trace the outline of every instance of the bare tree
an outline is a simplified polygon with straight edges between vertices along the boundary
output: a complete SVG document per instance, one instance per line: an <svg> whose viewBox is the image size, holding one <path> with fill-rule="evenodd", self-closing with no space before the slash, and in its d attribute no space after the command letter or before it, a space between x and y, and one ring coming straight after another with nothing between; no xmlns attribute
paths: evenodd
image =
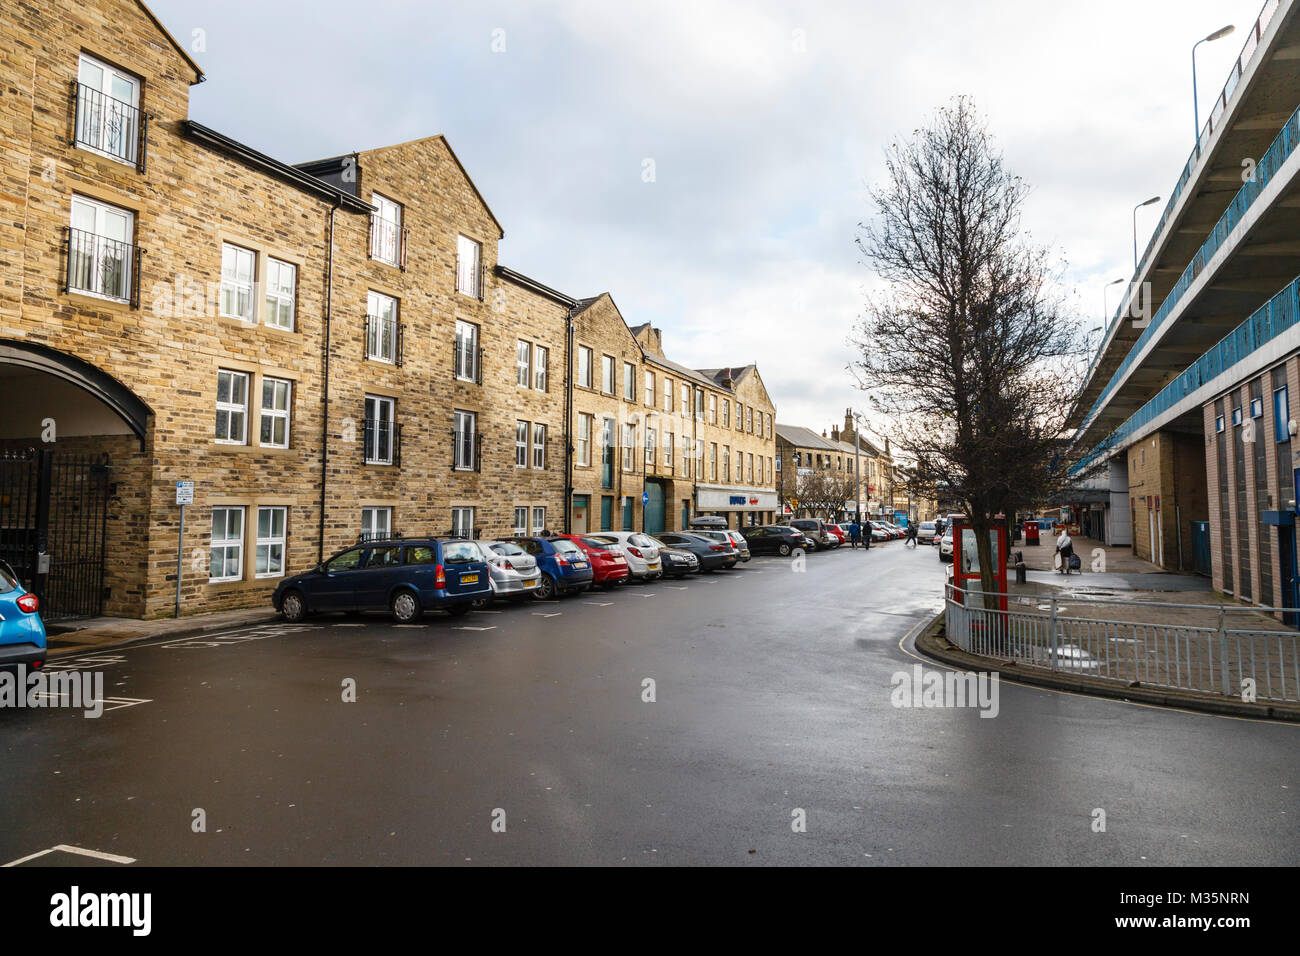
<svg viewBox="0 0 1300 956"><path fill-rule="evenodd" d="M890 438L909 465L913 490L937 497L940 489L963 503L976 536L983 592L993 592L992 517L1002 512L1014 521L1016 506L1043 501L1063 485L1069 463L1062 440L1065 420L1081 379L1083 343L1062 291L1062 264L1054 265L1052 249L1035 243L1021 224L1028 186L1006 168L972 102L958 96L909 140L886 151L887 182L870 193L876 217L864 226L857 242L887 290L868 298L865 315L850 341L857 353L853 366L860 387L869 391L872 405L889 421Z"/></svg>
<svg viewBox="0 0 1300 956"><path fill-rule="evenodd" d="M829 520L839 511L844 509L846 502L854 498L857 489L853 479L824 470L818 469L812 473L799 478L797 496L801 507L809 509L813 514Z"/></svg>

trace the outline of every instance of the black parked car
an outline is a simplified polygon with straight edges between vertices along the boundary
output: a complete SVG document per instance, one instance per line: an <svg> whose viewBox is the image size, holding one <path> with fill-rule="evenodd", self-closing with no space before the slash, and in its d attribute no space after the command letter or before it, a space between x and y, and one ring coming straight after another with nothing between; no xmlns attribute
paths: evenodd
<svg viewBox="0 0 1300 956"><path fill-rule="evenodd" d="M400 623L416 622L425 610L444 609L456 616L468 612L476 598L491 596L490 571L485 557L476 542L458 539L373 540L339 552L311 571L283 579L273 592L272 605L290 622L299 622L312 612L387 611Z"/></svg>
<svg viewBox="0 0 1300 956"><path fill-rule="evenodd" d="M739 559L739 552L731 545L686 532L666 532L656 535L657 539L669 548L687 551L695 555L699 561L700 570L704 572L732 568Z"/></svg>
<svg viewBox="0 0 1300 956"><path fill-rule="evenodd" d="M780 525L741 528L741 532L745 538L752 554L776 554L786 557L796 549L810 550L810 542L800 531L790 526Z"/></svg>

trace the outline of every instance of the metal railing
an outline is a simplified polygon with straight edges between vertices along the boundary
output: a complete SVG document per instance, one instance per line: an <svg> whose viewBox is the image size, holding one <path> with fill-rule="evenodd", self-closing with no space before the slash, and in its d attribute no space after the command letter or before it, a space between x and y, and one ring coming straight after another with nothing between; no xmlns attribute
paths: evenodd
<svg viewBox="0 0 1300 956"><path fill-rule="evenodd" d="M145 168L145 147L148 115L129 103L114 98L98 90L74 81L75 117L73 144L134 165L142 173Z"/></svg>
<svg viewBox="0 0 1300 956"><path fill-rule="evenodd" d="M1135 270L1134 281L1143 273L1167 224L1213 133L1218 127L1228 101L1259 48L1262 35L1279 7L1280 0L1266 0L1260 14L1248 34L1247 39L1203 127L1197 142L1185 165ZM1105 349L1111 331L1120 319L1126 303L1122 301L1110 322L1088 369L1088 378Z"/></svg>
<svg viewBox="0 0 1300 956"><path fill-rule="evenodd" d="M407 230L398 223L373 214L370 218L370 257L375 260L397 266L404 271L406 266Z"/></svg>
<svg viewBox="0 0 1300 956"><path fill-rule="evenodd" d="M1300 278L1296 278L1241 324L1208 350L1112 432L1070 474L1076 474L1097 457L1122 444L1129 436L1293 326L1300 320Z"/></svg>
<svg viewBox="0 0 1300 956"><path fill-rule="evenodd" d="M1097 599L1041 597L1044 607L1033 611L1010 603L1007 610L984 608L984 593L955 587L946 585L945 617L946 637L952 644L969 653L1050 671L1094 678L1128 686L1133 684L1245 699L1287 702L1300 701L1300 635L1296 631L1250 627L1250 620L1231 622L1245 626L1230 626L1229 615L1242 616L1277 611L1295 618L1297 609L1212 605L1177 605L1177 610L1204 612L1217 621L1212 627L1167 623L1170 604ZM1084 611L1098 611L1109 605L1126 608L1154 608L1152 621L1125 621L1082 615Z"/></svg>
<svg viewBox="0 0 1300 956"><path fill-rule="evenodd" d="M1268 150L1255 167L1254 176L1242 186L1148 324L1114 373L1081 423L1080 428L1086 428L1096 416L1147 343L1151 340L1211 259L1218 251L1300 142L1300 108L1286 122Z"/></svg>
<svg viewBox="0 0 1300 956"><path fill-rule="evenodd" d="M363 425L363 463L369 465L388 465L401 466L401 442L402 426L389 420L366 418Z"/></svg>
<svg viewBox="0 0 1300 956"><path fill-rule="evenodd" d="M66 242L67 247L65 292L85 292L129 303L138 308L138 278L141 250L130 244L81 230L68 227Z"/></svg>
<svg viewBox="0 0 1300 956"><path fill-rule="evenodd" d="M365 358L391 363L400 367L403 363L404 327L397 319L367 314L365 321Z"/></svg>

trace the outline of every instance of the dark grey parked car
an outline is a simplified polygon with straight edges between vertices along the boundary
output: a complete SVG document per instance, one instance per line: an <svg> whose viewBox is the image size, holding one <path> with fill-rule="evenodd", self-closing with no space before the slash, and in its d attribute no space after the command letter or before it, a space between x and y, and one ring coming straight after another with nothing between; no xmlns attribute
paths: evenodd
<svg viewBox="0 0 1300 956"><path fill-rule="evenodd" d="M731 544L712 540L696 534L684 532L663 532L655 537L668 547L687 551L696 555L700 563L700 569L704 572L732 568L739 560L740 554Z"/></svg>

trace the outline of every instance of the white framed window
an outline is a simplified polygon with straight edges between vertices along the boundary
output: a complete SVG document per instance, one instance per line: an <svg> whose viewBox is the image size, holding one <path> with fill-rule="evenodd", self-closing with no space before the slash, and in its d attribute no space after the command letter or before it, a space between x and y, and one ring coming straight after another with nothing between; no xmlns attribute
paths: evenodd
<svg viewBox="0 0 1300 956"><path fill-rule="evenodd" d="M367 395L365 399L365 460L367 464L392 464L394 460L395 432L395 399L381 396Z"/></svg>
<svg viewBox="0 0 1300 956"><path fill-rule="evenodd" d="M542 346L534 346L534 379L533 386L536 390L544 392L548 390L548 377L549 349Z"/></svg>
<svg viewBox="0 0 1300 956"><path fill-rule="evenodd" d="M582 466L591 466L591 438L593 419L590 414L580 413L578 417L578 423L576 439L576 446L577 463Z"/></svg>
<svg viewBox="0 0 1300 956"><path fill-rule="evenodd" d="M367 294L366 358L395 364L398 356L398 340L399 308L397 298L371 290Z"/></svg>
<svg viewBox="0 0 1300 956"><path fill-rule="evenodd" d="M731 451L730 446L724 445L722 455L722 467L723 471L722 482L728 482L731 480L731 474L730 461Z"/></svg>
<svg viewBox="0 0 1300 956"><path fill-rule="evenodd" d="M751 405L747 410L747 432L752 434L754 430L754 410Z"/></svg>
<svg viewBox="0 0 1300 956"><path fill-rule="evenodd" d="M635 401L636 397L635 368L634 364L624 362L624 399L628 401Z"/></svg>
<svg viewBox="0 0 1300 956"><path fill-rule="evenodd" d="M577 360L577 384L587 388L592 388L592 372L593 352L591 348L584 346L579 346Z"/></svg>
<svg viewBox="0 0 1300 956"><path fill-rule="evenodd" d="M529 425L527 421L516 421L515 452L515 467L520 468L527 467L528 459Z"/></svg>
<svg viewBox="0 0 1300 956"><path fill-rule="evenodd" d="M517 340L517 386L528 388L531 384L531 344L523 340Z"/></svg>
<svg viewBox="0 0 1300 956"><path fill-rule="evenodd" d="M462 410L454 410L454 467L458 470L474 470L476 466L476 413Z"/></svg>
<svg viewBox="0 0 1300 956"><path fill-rule="evenodd" d="M729 400L724 399L722 403L722 427L730 427L730 404Z"/></svg>
<svg viewBox="0 0 1300 956"><path fill-rule="evenodd" d="M710 454L709 475L711 481L717 481L718 461L718 447L716 443L710 443Z"/></svg>
<svg viewBox="0 0 1300 956"><path fill-rule="evenodd" d="M459 320L456 323L455 360L455 378L464 381L478 382L479 369L479 328L475 324Z"/></svg>
<svg viewBox="0 0 1300 956"><path fill-rule="evenodd" d="M663 380L662 394L663 398L663 410L666 412L672 412L672 403L673 385L672 380L665 376Z"/></svg>
<svg viewBox="0 0 1300 956"><path fill-rule="evenodd" d="M219 315L249 322L254 321L254 306L255 252L229 243L222 243L222 264Z"/></svg>
<svg viewBox="0 0 1300 956"><path fill-rule="evenodd" d="M261 383L261 413L259 442L262 446L284 448L289 446L292 383L288 380L263 376Z"/></svg>
<svg viewBox="0 0 1300 956"><path fill-rule="evenodd" d="M616 387L614 365L614 357L607 355L602 355L601 367L602 381L602 392L606 394L612 395L616 394Z"/></svg>
<svg viewBox="0 0 1300 956"><path fill-rule="evenodd" d="M243 576L244 507L213 507L212 512L212 521L210 547L210 582L240 581Z"/></svg>
<svg viewBox="0 0 1300 956"><path fill-rule="evenodd" d="M673 432L668 432L665 437L664 448L664 464L671 474L673 462L675 443L675 436Z"/></svg>
<svg viewBox="0 0 1300 956"><path fill-rule="evenodd" d="M266 262L265 305L264 324L291 332L294 328L295 314L296 265L269 257Z"/></svg>
<svg viewBox="0 0 1300 956"><path fill-rule="evenodd" d="M630 472L634 470L635 450L637 445L636 426L631 424L625 424L623 427L622 466L623 471Z"/></svg>
<svg viewBox="0 0 1300 956"><path fill-rule="evenodd" d="M247 423L249 375L244 372L225 370L218 370L215 437L217 442L231 444L247 444Z"/></svg>
<svg viewBox="0 0 1300 956"><path fill-rule="evenodd" d="M393 510L391 506L362 507L361 522L361 540L384 540L392 537L392 514Z"/></svg>
<svg viewBox="0 0 1300 956"><path fill-rule="evenodd" d="M529 507L514 507L514 520L513 531L515 535L520 536L528 535L528 527Z"/></svg>
<svg viewBox="0 0 1300 956"><path fill-rule="evenodd" d="M546 435L547 425L540 423L534 423L532 438L532 468L537 469L546 469Z"/></svg>
<svg viewBox="0 0 1300 956"><path fill-rule="evenodd" d="M747 481L753 484L753 454L749 453L747 456Z"/></svg>
<svg viewBox="0 0 1300 956"><path fill-rule="evenodd" d="M452 527L451 532L453 537L473 538L474 534L474 507L453 507L451 511L452 519Z"/></svg>
<svg viewBox="0 0 1300 956"><path fill-rule="evenodd" d="M458 237L457 274L457 292L477 298L482 297L480 264L481 260L481 244L465 236L461 235Z"/></svg>
<svg viewBox="0 0 1300 956"><path fill-rule="evenodd" d="M140 82L136 77L85 54L80 54L78 70L76 146L130 165L136 165L139 139L139 106Z"/></svg>
<svg viewBox="0 0 1300 956"><path fill-rule="evenodd" d="M255 549L255 578L282 577L285 572L285 559L287 508L278 506L258 507L257 514L257 535Z"/></svg>
<svg viewBox="0 0 1300 956"><path fill-rule="evenodd" d="M680 412L683 417L689 417L690 413L690 388L687 383L683 382L680 386Z"/></svg>
<svg viewBox="0 0 1300 956"><path fill-rule="evenodd" d="M766 424L764 433L766 437L771 437L773 433L772 417L771 413L766 413L765 418Z"/></svg>
<svg viewBox="0 0 1300 956"><path fill-rule="evenodd" d="M655 404L655 378L653 373L647 369L643 371L644 395L644 402L645 406L653 408Z"/></svg>
<svg viewBox="0 0 1300 956"><path fill-rule="evenodd" d="M655 428L647 426L644 453L644 463L648 468L654 465L654 453L656 438L657 437Z"/></svg>
<svg viewBox="0 0 1300 956"><path fill-rule="evenodd" d="M132 246L134 216L130 211L79 195L72 195L71 201L67 284L70 290L120 301L129 301L132 296L134 250Z"/></svg>
<svg viewBox="0 0 1300 956"><path fill-rule="evenodd" d="M372 193L371 203L375 210L371 217L371 258L392 265L399 265L400 239L402 224L402 207L394 201L378 193Z"/></svg>
<svg viewBox="0 0 1300 956"><path fill-rule="evenodd" d="M546 529L546 508L543 506L537 506L532 508L532 534L539 535Z"/></svg>
<svg viewBox="0 0 1300 956"><path fill-rule="evenodd" d="M717 396L711 393L708 395L708 420L710 424L717 424Z"/></svg>

